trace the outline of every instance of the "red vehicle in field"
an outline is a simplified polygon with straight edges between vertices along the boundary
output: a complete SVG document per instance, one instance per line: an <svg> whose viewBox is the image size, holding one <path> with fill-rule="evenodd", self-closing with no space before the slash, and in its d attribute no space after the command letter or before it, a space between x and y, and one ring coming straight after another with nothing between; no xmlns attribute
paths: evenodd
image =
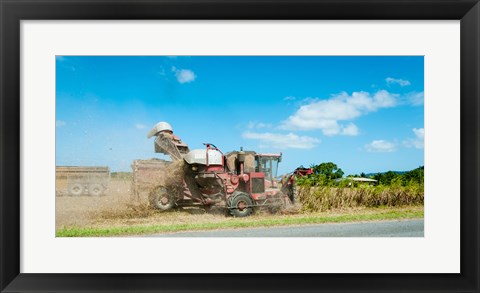
<svg viewBox="0 0 480 293"><path fill-rule="evenodd" d="M240 150L223 154L221 150L211 143L205 143L205 149L190 150L173 131L170 125L165 122L160 122L148 133L148 138L155 136L155 151L171 156L172 161L171 165L175 167L165 175L175 177L159 183L151 191L149 196L151 205L161 210L169 210L176 206L200 205L207 209L213 206L224 206L229 214L236 217L244 217L252 214L255 208L266 207L272 211L276 211L295 201L295 176L311 174L311 169L300 168L287 175L281 180L277 180L278 165L282 158L282 154L262 154L251 151Z"/></svg>

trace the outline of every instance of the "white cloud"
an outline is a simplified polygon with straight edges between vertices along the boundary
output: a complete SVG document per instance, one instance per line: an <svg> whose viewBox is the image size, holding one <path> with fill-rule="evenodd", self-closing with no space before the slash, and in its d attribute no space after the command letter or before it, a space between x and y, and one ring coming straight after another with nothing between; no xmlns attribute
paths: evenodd
<svg viewBox="0 0 480 293"><path fill-rule="evenodd" d="M292 96L287 96L282 100L288 101L292 101L296 100L296 97Z"/></svg>
<svg viewBox="0 0 480 293"><path fill-rule="evenodd" d="M66 122L61 120L56 120L56 127L62 127L66 125Z"/></svg>
<svg viewBox="0 0 480 293"><path fill-rule="evenodd" d="M413 128L412 130L414 133L415 134L415 138L411 138L404 141L403 144L407 147L413 147L419 149L423 149L424 147L424 128Z"/></svg>
<svg viewBox="0 0 480 293"><path fill-rule="evenodd" d="M344 135L350 136L354 136L358 135L359 131L358 127L355 124L351 123L350 124L343 128L342 133Z"/></svg>
<svg viewBox="0 0 480 293"><path fill-rule="evenodd" d="M283 134L265 132L267 133L258 133L247 131L242 134L242 137L248 139L260 140L263 147L266 147L282 149L292 148L301 149L310 149L316 146L320 143L320 140L312 137L306 136L299 136L293 133Z"/></svg>
<svg viewBox="0 0 480 293"><path fill-rule="evenodd" d="M351 120L375 111L379 109L393 107L397 105L397 99L398 95L390 93L384 90L380 90L373 95L367 92L354 92L350 95L344 92L334 96L327 100L311 99L286 120L281 123L280 128L288 130L322 130L323 134L328 135L336 135L341 134L352 135L355 131L354 127L350 125L346 127L341 126L338 122ZM346 129L345 133L342 133L342 129ZM356 131L358 134L358 127Z"/></svg>
<svg viewBox="0 0 480 293"><path fill-rule="evenodd" d="M174 72L178 82L183 84L184 83L189 83L194 81L197 77L193 71L188 69L177 69L176 67L172 67L172 71Z"/></svg>
<svg viewBox="0 0 480 293"><path fill-rule="evenodd" d="M141 130L146 128L147 126L143 124L138 123L136 124L135 125L136 129L137 129Z"/></svg>
<svg viewBox="0 0 480 293"><path fill-rule="evenodd" d="M384 140L375 140L370 143L365 145L365 149L370 152L392 152L396 150L395 144Z"/></svg>
<svg viewBox="0 0 480 293"><path fill-rule="evenodd" d="M414 106L419 106L424 104L424 92L413 92L406 95L405 96L406 103L407 103Z"/></svg>
<svg viewBox="0 0 480 293"><path fill-rule="evenodd" d="M413 129L412 130L417 138L425 139L424 138L424 128L418 128L420 129L415 128Z"/></svg>
<svg viewBox="0 0 480 293"><path fill-rule="evenodd" d="M386 80L387 84L391 85L392 84L397 84L403 87L411 85L410 81L402 79L398 79L390 77L389 76Z"/></svg>
<svg viewBox="0 0 480 293"><path fill-rule="evenodd" d="M255 121L250 121L247 126L248 129L256 129L267 128L271 128L272 126L271 124L267 123L263 123Z"/></svg>

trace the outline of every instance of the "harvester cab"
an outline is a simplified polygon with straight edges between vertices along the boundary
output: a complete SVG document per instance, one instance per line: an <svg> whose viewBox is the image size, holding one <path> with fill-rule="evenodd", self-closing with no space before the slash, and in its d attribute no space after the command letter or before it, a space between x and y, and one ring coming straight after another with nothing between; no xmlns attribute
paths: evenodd
<svg viewBox="0 0 480 293"><path fill-rule="evenodd" d="M257 154L255 160L255 172L261 172L265 173L265 177L266 183L269 187L276 187L277 182L276 180L278 169L278 165L281 161L282 157L282 153L278 154Z"/></svg>

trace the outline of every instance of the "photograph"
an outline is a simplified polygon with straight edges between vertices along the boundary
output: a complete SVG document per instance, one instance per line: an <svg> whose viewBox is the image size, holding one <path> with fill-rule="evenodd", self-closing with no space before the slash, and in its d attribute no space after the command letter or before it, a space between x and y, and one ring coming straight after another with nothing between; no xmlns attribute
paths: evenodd
<svg viewBox="0 0 480 293"><path fill-rule="evenodd" d="M479 174L480 0L401 0L223 1L47 0L25 1L0 0L2 23L0 27L0 129L0 215L0 292L452 292L479 293Z"/></svg>
<svg viewBox="0 0 480 293"><path fill-rule="evenodd" d="M316 56L306 55L284 56L243 56L55 55L55 237L424 237L424 118L424 55L382 56Z"/></svg>

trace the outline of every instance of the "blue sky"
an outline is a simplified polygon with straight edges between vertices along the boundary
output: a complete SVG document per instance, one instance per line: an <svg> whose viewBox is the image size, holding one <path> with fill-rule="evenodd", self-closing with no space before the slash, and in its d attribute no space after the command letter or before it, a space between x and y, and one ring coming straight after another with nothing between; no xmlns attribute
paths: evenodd
<svg viewBox="0 0 480 293"><path fill-rule="evenodd" d="M131 171L130 165L134 159L166 158L162 155L154 153L154 141L146 137L147 133L157 122L165 121L171 124L175 133L193 149L203 148L203 142L213 143L225 153L240 148L266 153L284 153L279 172L286 173L301 165L308 166L330 161L336 163L347 174L378 172L393 170L410 170L424 164L424 58L420 56L239 56L56 56L56 165L109 166L112 171Z"/></svg>

